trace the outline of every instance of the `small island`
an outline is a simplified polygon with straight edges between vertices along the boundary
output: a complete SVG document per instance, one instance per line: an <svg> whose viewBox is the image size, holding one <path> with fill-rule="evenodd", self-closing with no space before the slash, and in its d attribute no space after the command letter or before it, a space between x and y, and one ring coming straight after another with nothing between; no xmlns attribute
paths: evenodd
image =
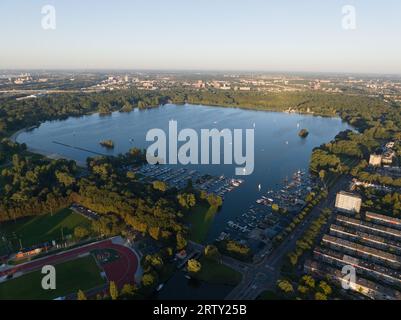
<svg viewBox="0 0 401 320"><path fill-rule="evenodd" d="M113 149L114 147L114 142L111 140L103 140L105 141L101 141L100 144L102 146L109 149Z"/></svg>
<svg viewBox="0 0 401 320"><path fill-rule="evenodd" d="M297 134L302 138L306 138L309 134L308 130L306 129L301 129L299 133Z"/></svg>

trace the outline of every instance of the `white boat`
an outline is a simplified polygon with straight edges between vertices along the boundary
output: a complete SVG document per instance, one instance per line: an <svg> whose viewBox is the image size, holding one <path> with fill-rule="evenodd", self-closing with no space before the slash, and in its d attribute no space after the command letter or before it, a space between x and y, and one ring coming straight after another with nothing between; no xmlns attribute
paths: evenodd
<svg viewBox="0 0 401 320"><path fill-rule="evenodd" d="M260 183L258 186L259 191L261 191L262 186L261 185Z"/></svg>
<svg viewBox="0 0 401 320"><path fill-rule="evenodd" d="M157 292L161 291L163 289L164 285L163 283L159 285L156 289Z"/></svg>

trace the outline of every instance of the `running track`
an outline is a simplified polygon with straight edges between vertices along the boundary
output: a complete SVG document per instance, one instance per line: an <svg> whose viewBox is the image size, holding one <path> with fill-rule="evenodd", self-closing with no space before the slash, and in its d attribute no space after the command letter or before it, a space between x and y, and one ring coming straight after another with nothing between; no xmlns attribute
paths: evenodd
<svg viewBox="0 0 401 320"><path fill-rule="evenodd" d="M135 274L138 267L138 261L137 257L133 251L127 247L122 245L113 243L111 239L110 239L81 247L57 254L30 262L19 265L2 272L0 272L0 277L12 273L18 272L20 271L24 273L41 269L45 265L54 265L71 260L73 260L84 254L96 249L111 249L117 251L120 257L120 258L112 262L102 266L106 274L109 281L114 281L118 287L122 287L125 284L130 283L134 283L135 279Z"/></svg>

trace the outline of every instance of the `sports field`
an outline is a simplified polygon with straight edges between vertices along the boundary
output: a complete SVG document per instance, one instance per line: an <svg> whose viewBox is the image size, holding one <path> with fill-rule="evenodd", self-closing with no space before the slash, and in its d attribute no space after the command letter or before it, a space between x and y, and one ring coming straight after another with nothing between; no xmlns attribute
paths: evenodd
<svg viewBox="0 0 401 320"><path fill-rule="evenodd" d="M105 284L105 280L100 275L101 271L92 255L55 265L56 271L56 290L45 290L41 288L41 283L43 276L40 270L29 273L17 278L1 283L0 284L0 299L16 299L20 300L33 299L47 300L75 293L79 290L88 290Z"/></svg>
<svg viewBox="0 0 401 320"><path fill-rule="evenodd" d="M6 253L5 246L7 244L12 246L13 251L19 250L20 246L19 241L20 238L23 247L29 247L33 245L53 240L57 241L61 239L63 234L64 238L73 233L75 227L80 226L90 228L90 221L86 218L68 209L64 209L52 215L50 214L28 218L24 218L20 219L15 222L12 221L2 224L0 231L0 255ZM2 237L6 238L7 242L2 241Z"/></svg>

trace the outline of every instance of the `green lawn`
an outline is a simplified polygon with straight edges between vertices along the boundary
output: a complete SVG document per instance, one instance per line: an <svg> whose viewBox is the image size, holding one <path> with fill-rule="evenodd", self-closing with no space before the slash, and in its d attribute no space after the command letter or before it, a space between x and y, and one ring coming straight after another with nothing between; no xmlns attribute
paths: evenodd
<svg viewBox="0 0 401 320"><path fill-rule="evenodd" d="M28 247L35 244L39 244L47 241L56 240L60 240L62 235L62 230L65 238L68 234L73 234L74 227L81 226L89 228L90 224L90 220L68 209L64 209L52 215L48 214L34 217L20 219L15 222L11 221L1 225L0 233L0 237L5 235L8 240L10 240L14 250L18 250L20 246L19 243L19 239L21 239L23 247ZM0 240L0 247L5 244Z"/></svg>
<svg viewBox="0 0 401 320"><path fill-rule="evenodd" d="M73 293L75 293L79 290L88 290L99 286L105 283L105 281L100 274L101 271L97 265L93 256L85 257L59 264L55 266L56 270L56 290L42 290L41 283L43 276L39 270L5 282L0 283L0 300L11 299L25 300L30 299L44 300L53 299Z"/></svg>
<svg viewBox="0 0 401 320"><path fill-rule="evenodd" d="M242 279L242 275L238 272L225 265L213 260L203 257L200 259L201 267L201 271L193 276L198 279L210 283L217 284L230 285L234 286L238 284Z"/></svg>
<svg viewBox="0 0 401 320"><path fill-rule="evenodd" d="M205 205L197 205L186 215L186 222L190 227L190 239L195 242L201 243L205 240L211 225L212 225L217 209L213 207L209 207Z"/></svg>

